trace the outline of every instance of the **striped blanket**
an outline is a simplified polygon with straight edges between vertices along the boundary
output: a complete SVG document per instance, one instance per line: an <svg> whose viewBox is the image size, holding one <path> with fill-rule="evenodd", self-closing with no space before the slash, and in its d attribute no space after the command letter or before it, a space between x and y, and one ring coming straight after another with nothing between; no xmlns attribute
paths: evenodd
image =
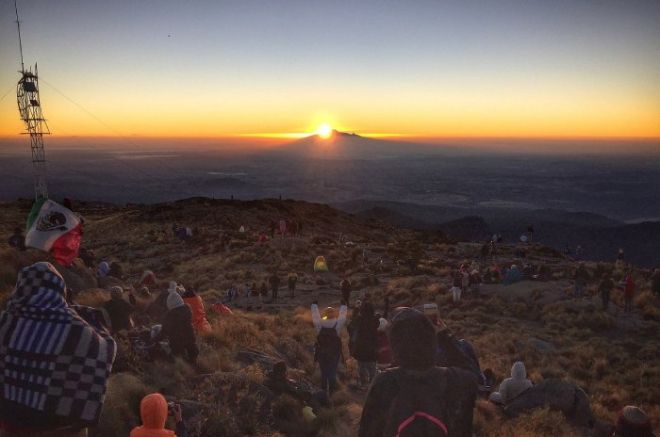
<svg viewBox="0 0 660 437"><path fill-rule="evenodd" d="M52 416L61 417L72 422L93 424L98 421L106 389L106 383L115 357L116 345L109 333L98 321L96 311L92 308L69 306L66 301L66 289L64 279L50 263L39 262L20 271L14 293L9 298L6 309L0 316L0 396L5 403L10 402Z"/></svg>

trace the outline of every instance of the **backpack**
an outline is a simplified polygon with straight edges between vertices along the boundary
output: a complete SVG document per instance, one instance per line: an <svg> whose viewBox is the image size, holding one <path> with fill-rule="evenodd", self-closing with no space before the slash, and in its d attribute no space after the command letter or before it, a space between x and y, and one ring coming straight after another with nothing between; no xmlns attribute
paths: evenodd
<svg viewBox="0 0 660 437"><path fill-rule="evenodd" d="M400 368L397 377L398 392L394 398L387 413L384 436L393 437L445 437L450 434L446 424L447 408L446 394L447 380L444 369L435 368L421 375L412 375Z"/></svg>
<svg viewBox="0 0 660 437"><path fill-rule="evenodd" d="M359 334L359 323L355 319L349 328L349 341L348 346L350 357L354 357L355 348Z"/></svg>
<svg viewBox="0 0 660 437"><path fill-rule="evenodd" d="M315 361L322 362L333 361L338 360L341 355L341 348L342 350L341 340L335 328L336 327L326 328L328 327L323 327L318 334L315 349Z"/></svg>

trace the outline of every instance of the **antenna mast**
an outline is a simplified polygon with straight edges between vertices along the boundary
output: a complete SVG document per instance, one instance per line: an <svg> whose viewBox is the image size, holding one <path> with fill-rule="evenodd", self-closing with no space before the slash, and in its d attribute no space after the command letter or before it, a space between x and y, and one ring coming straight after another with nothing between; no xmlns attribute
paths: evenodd
<svg viewBox="0 0 660 437"><path fill-rule="evenodd" d="M38 68L35 62L34 73L30 67L27 71L24 66L22 43L20 29L20 22L17 7L17 0L14 0L19 41L21 61L21 78L17 85L17 100L20 116L25 124L27 133L30 137L34 178L35 198L48 198L46 179L46 167L45 152L43 142L43 134L50 134L46 121L43 117L41 109L39 93L38 76Z"/></svg>

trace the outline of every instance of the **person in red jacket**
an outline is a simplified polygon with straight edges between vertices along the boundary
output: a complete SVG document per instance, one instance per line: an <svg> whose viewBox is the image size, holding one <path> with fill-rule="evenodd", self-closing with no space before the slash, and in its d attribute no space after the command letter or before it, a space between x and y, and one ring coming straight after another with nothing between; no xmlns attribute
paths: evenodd
<svg viewBox="0 0 660 437"><path fill-rule="evenodd" d="M389 323L385 318L381 317L379 320L379 325L377 333L377 348L378 346L377 361L378 365L384 367L389 367L392 362L392 353L387 331Z"/></svg>
<svg viewBox="0 0 660 437"><path fill-rule="evenodd" d="M625 308L625 312L631 312L633 304L633 299L635 292L635 285L632 274L632 271L629 271L624 280L624 294Z"/></svg>
<svg viewBox="0 0 660 437"><path fill-rule="evenodd" d="M193 328L197 334L202 333L207 333L212 331L212 327L207 319L203 301L201 297L195 294L194 290L188 289L183 294L183 301L191 308Z"/></svg>

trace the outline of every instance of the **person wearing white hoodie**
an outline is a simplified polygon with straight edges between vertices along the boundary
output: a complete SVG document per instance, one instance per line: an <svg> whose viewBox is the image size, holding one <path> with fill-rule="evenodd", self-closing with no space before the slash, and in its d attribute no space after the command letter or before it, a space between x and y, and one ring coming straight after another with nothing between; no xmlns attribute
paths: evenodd
<svg viewBox="0 0 660 437"><path fill-rule="evenodd" d="M337 387L336 377L339 361L343 356L341 340L339 336L346 322L347 310L347 305L341 305L338 313L333 307L327 307L321 314L316 302L311 305L312 320L318 335L315 350L315 360L319 363L321 374L321 390L333 392Z"/></svg>
<svg viewBox="0 0 660 437"><path fill-rule="evenodd" d="M511 377L506 379L500 384L499 391L491 393L489 400L495 403L507 405L526 390L532 387L532 382L527 377L524 362L518 361L513 364L511 371Z"/></svg>

